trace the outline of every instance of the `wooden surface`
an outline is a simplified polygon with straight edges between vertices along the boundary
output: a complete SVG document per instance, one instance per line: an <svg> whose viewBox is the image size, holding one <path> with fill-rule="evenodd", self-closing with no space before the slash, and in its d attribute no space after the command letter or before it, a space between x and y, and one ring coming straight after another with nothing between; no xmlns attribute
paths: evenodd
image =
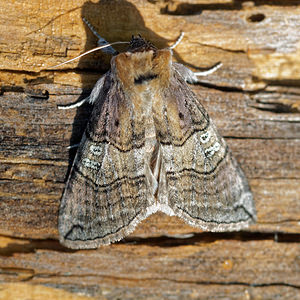
<svg viewBox="0 0 300 300"><path fill-rule="evenodd" d="M0 299L300 299L300 29L300 1L257 1L251 2L223 0L175 1L79 1L6 1L0 0L0 102ZM82 16L86 17L108 41L129 40L132 34L139 33L161 48L174 42L182 29L187 34L174 52L174 60L182 62L194 70L208 67L220 61L224 66L215 73L202 79L202 83L192 87L227 141L246 174L254 194L259 221L246 231L231 233L206 233L186 225L181 220L160 214L153 215L140 224L132 235L123 242L95 250L72 251L61 246L57 240L57 215L67 173L75 153L66 147L79 141L91 110L89 106L67 111L58 110L56 105L74 102L87 95L96 81L109 67L110 56L101 53L93 54L54 70L44 69L67 60L96 45L96 40L81 21Z"/></svg>

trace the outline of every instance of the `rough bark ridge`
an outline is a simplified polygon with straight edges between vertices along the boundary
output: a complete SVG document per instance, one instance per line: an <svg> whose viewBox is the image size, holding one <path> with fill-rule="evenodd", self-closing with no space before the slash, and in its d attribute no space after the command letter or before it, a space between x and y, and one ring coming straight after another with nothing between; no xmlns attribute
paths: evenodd
<svg viewBox="0 0 300 300"><path fill-rule="evenodd" d="M1 1L0 89L0 162L0 298L7 299L85 299L89 296L96 299L248 299L299 299L300 239L300 55L300 6L298 1L235 1L231 0L167 1L100 1L86 2L79 0L65 2L36 0L31 2L17 1ZM57 109L57 104L66 104L85 97L97 80L109 67L110 56L99 52L54 70L44 69L67 60L96 45L96 40L80 19L85 16L107 41L129 40L132 34L140 34L161 48L171 44L183 29L187 35L174 51L174 58L195 70L208 67L220 61L224 66L193 88L228 143L245 172L254 194L259 221L247 231L235 233L202 233L173 217L157 214L144 221L128 239L120 243L93 251L69 251L57 242L57 223L58 209L66 178L75 150L67 150L67 146L77 143L80 139L91 110L88 106L73 110L63 111Z"/></svg>

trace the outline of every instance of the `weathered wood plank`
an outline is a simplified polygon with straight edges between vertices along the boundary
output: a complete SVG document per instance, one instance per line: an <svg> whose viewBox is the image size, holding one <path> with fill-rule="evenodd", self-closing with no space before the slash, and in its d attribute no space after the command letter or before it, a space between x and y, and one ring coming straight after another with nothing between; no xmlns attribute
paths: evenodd
<svg viewBox="0 0 300 300"><path fill-rule="evenodd" d="M190 284L189 288L183 288L180 283L172 285L173 290L168 290L162 293L162 289L153 289L152 287L136 286L124 282L122 286L119 285L115 286L105 282L101 281L101 283L87 287L83 285L66 285L59 289L55 288L47 287L43 285L35 285L23 283L10 283L0 284L0 297L6 300L17 300L36 299L80 300L86 300L131 299L157 299L168 300L180 298L181 299L230 299L235 300L246 299L262 299L261 294L266 299L299 299L298 295L299 291L297 288L277 285L273 286L256 287L254 286L250 287L237 284L227 285L209 284ZM169 283L166 279L163 283L167 287ZM75 295L74 291L78 292Z"/></svg>
<svg viewBox="0 0 300 300"><path fill-rule="evenodd" d="M96 28L101 28L101 34L109 41L128 40L132 34L140 33L161 46L176 38L181 30L185 30L187 34L185 40L176 50L176 57L196 66L208 66L220 60L224 63L223 70L207 78L211 82L217 82L222 85L241 88L254 87L256 83L250 79L254 73L256 78L267 80L298 80L300 75L297 54L299 35L299 8L297 1L285 1L287 5L259 5L255 6L255 2L240 3L232 1L218 6L219 1L212 1L209 5L195 2L188 5L190 13L185 13L183 7L177 1L177 9L175 14L168 9L169 4L161 2L156 5L152 3L138 0L126 1L102 1L98 3L94 3L78 0L59 5L55 0L43 4L36 0L30 3L25 3L21 1L8 2L2 1L1 12L4 17L0 28L3 35L0 69L4 70L36 72L41 68L57 64L58 60L63 61L80 53L84 47L91 48L95 40L82 22L76 22L83 16L91 19ZM94 54L81 60L80 67L88 67L96 69L102 66ZM75 76L67 76L74 86L80 84L80 78ZM13 85L8 72L8 78L3 73L3 81ZM53 82L59 82L60 72L52 77ZM40 17L34 19L31 15L32 11ZM264 82L260 81L256 86L260 88ZM76 66L75 62L66 68ZM284 25L281 21L284 14ZM30 77L35 74L26 74ZM64 85L67 77L64 76ZM42 81L43 75L38 79Z"/></svg>
<svg viewBox="0 0 300 300"><path fill-rule="evenodd" d="M61 183L57 184L40 180L33 182L18 182L2 181L1 185L0 222L1 234L12 234L18 236L24 236L30 238L38 238L57 237L57 219L59 203L64 185ZM258 221L256 225L252 225L250 229L253 231L268 232L299 232L299 216L300 204L298 200L300 189L299 180L281 180L255 179L250 181L251 186L254 193L258 214ZM201 231L185 224L177 218L173 217L169 217L163 214L158 214L150 217L137 227L132 236L149 236L182 234Z"/></svg>
<svg viewBox="0 0 300 300"><path fill-rule="evenodd" d="M264 285L269 288L268 294L285 295L289 293L296 296L300 288L298 277L299 273L299 257L300 245L296 243L280 243L270 240L255 240L245 241L220 239L214 240L202 238L200 235L186 243L183 239L181 244L176 241L174 245L171 240L162 240L152 244L147 241L142 241L131 244L120 244L91 251L77 251L67 252L43 250L49 248L55 250L55 244L48 244L38 242L24 243L24 250L20 246L20 240L6 241L7 247L11 247L10 255L0 259L2 269L0 279L4 281L23 281L27 278L33 284L40 284L67 289L75 286L92 292L95 286L99 286L98 291L100 295L107 289L113 295L116 288L126 300L126 290L137 295L138 290L146 300L152 293L161 299L169 299L176 294L179 299L184 296L188 299L192 299L195 294L200 299L213 295L214 287L221 298L233 292L231 299L244 298L246 290L253 297ZM207 284L210 288L206 289Z"/></svg>
<svg viewBox="0 0 300 300"><path fill-rule="evenodd" d="M31 233L36 238L35 231L40 238L51 235L56 231L56 221L57 211L68 167L69 152L66 148L71 137L74 117L77 124L72 138L74 143L80 139L88 114L82 109L78 112L61 111L57 109L55 104L75 100L76 96L60 96L45 102L17 95L18 105L12 106L9 96L2 96L1 116L2 122L5 126L2 131L4 137L0 151L0 155L2 162L0 169L0 176L2 180L0 191L2 200L0 213L1 231L5 234L13 229L20 235ZM211 94L205 89L205 95L198 93L204 100L205 105L223 134L230 136L227 140L246 173L247 177L255 179L251 185L254 192L258 207L259 223L263 224L261 230L271 230L293 232L299 231L299 201L297 201L299 193L300 156L298 135L300 131L300 123L291 121L295 116L288 114L278 116L278 120L269 121L268 112L259 112L258 120L262 123L261 128L266 128L269 122L274 129L275 138L267 136L262 130L252 130L250 139L245 138L248 126L252 120L257 125L256 118L246 116L247 107L234 92L232 100L230 93L220 92L211 89ZM290 126L289 133L293 137L288 139L279 134L283 124ZM223 111L225 106L230 107L226 119L218 112ZM241 124L238 132L234 124ZM12 111L17 117L11 119ZM218 99L222 99L222 103L216 103ZM181 222L177 230L181 232ZM255 230L260 230L259 226L254 226ZM281 208L281 215L276 210ZM268 216L265 220L262 216ZM287 211L282 208L287 207Z"/></svg>
<svg viewBox="0 0 300 300"><path fill-rule="evenodd" d="M75 151L68 151L66 147L70 144L70 138L73 144L79 141L88 117L89 110L82 109L70 111L61 111L57 109L57 103L75 102L77 96L53 96L47 101L42 100L38 101L12 92L11 97L7 95L2 96L1 116L2 122L5 126L2 131L4 137L0 151L0 155L2 162L0 169L0 177L3 181L0 187L0 194L2 198L0 216L1 232L6 233L11 232L13 227L15 234L41 238L56 235L56 219L60 197L62 193L70 158L74 155ZM299 232L299 192L300 156L299 147L300 123L298 114L288 113L278 115L267 111L259 111L248 106L244 94L217 91L213 89L196 87L196 91L223 135L228 136L227 140L249 179L253 190L258 208L259 224L254 226L252 230L273 230L285 232ZM194 230L180 223L168 234L177 234ZM160 229L165 228L162 233L166 234L170 226L164 227L165 221L156 220ZM13 96L18 105L10 103ZM222 112L226 110L226 119ZM12 119L12 110L16 117ZM145 233L150 231L142 227Z"/></svg>

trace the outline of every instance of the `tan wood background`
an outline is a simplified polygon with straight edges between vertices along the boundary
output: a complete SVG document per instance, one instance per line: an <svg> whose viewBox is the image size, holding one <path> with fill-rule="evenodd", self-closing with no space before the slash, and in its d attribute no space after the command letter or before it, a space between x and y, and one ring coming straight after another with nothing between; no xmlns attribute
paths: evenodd
<svg viewBox="0 0 300 300"><path fill-rule="evenodd" d="M85 1L81 0L63 1L54 0L10 1L0 0L0 7L0 181L0 299L300 299L300 2L296 1L175 0ZM58 243L57 221L58 209L67 173L76 150L66 148L79 141L91 109L87 106L69 111L58 110L56 105L74 102L88 94L98 78L109 68L110 57L102 53L93 54L54 70L44 69L67 60L96 45L96 40L80 19L85 16L108 41L129 40L132 34L140 34L162 48L174 42L182 29L187 34L174 52L174 58L195 70L208 67L220 61L224 64L217 72L202 79L202 83L192 87L227 141L248 177L256 202L258 222L246 231L231 233L206 233L186 225L181 220L160 214L153 215L139 225L134 233L122 242L95 250L71 251Z"/></svg>

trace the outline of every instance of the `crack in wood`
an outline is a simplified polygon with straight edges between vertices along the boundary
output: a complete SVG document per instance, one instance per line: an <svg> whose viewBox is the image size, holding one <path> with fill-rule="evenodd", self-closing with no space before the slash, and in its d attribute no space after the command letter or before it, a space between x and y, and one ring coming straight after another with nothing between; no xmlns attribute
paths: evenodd
<svg viewBox="0 0 300 300"><path fill-rule="evenodd" d="M70 274L65 275L61 274L36 273L35 273L26 281L38 278L44 278L42 279L51 278L102 278L109 279L113 281L119 281L134 282L139 283L137 282L153 281L151 282L159 281L163 281L172 283L185 284L208 285L218 285L225 286L236 285L247 286L256 288L260 287L277 286L283 286L295 288L300 290L300 285L293 284L282 282L258 283L253 283L238 281L201 281L183 280L179 280L162 277L154 278L137 278L129 277L113 276L101 274L102 275L96 275L92 273L87 273L78 275Z"/></svg>

